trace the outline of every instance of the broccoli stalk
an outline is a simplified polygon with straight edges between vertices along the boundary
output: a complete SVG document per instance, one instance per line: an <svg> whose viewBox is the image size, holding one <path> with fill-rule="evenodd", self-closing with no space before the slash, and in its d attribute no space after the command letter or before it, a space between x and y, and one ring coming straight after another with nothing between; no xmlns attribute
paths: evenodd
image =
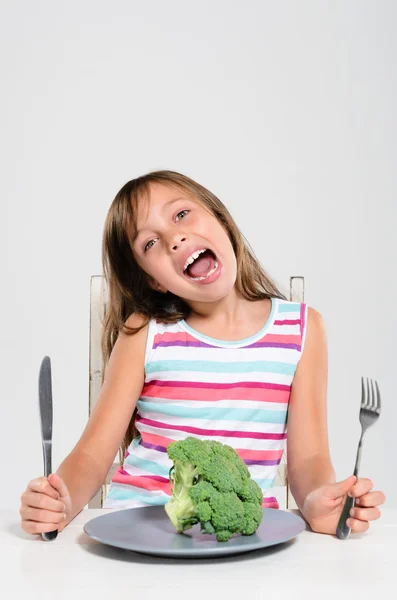
<svg viewBox="0 0 397 600"><path fill-rule="evenodd" d="M172 490L172 497L165 506L166 512L177 531L181 533L199 522L203 533L211 534L215 533L218 541L227 541L233 534L252 535L260 525L263 516L262 505L262 492L258 485L251 479L247 466L232 447L219 442L188 437L184 440L170 443L167 449L168 456L173 460L173 466L170 470L170 479Z"/></svg>
<svg viewBox="0 0 397 600"><path fill-rule="evenodd" d="M165 505L165 509L171 521L178 532L182 532L187 529L191 528L194 524L198 523L197 510L196 506L190 496L190 490L196 482L199 474L197 468L189 463L185 463L175 460L175 464L171 468L169 474L171 483L173 480L172 493L172 500Z"/></svg>

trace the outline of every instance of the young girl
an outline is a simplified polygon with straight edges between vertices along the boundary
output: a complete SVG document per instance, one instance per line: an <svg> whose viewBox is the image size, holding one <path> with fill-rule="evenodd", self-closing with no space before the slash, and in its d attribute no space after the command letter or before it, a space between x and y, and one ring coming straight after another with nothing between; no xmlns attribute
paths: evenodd
<svg viewBox="0 0 397 600"><path fill-rule="evenodd" d="M287 439L288 473L292 494L304 518L315 532L334 534L347 493L356 498L348 524L353 532L364 532L380 514L378 506L386 500L382 491L373 491L370 479L350 477L337 483L329 453L326 418L327 364L326 334L321 314L306 305L288 301L263 270L224 205L211 192L189 178L171 171L157 171L130 181L119 191L108 212L103 235L103 266L109 292L109 302L103 330L102 347L106 370L100 395L80 440L53 475L32 480L21 498L22 528L32 534L64 529L96 493L104 481L119 447L122 451L122 465L113 478L104 506L110 509L166 504L171 494L168 475L171 464L165 449L170 442L190 436L221 441L235 448L263 491L263 507L279 508L271 490Z"/></svg>

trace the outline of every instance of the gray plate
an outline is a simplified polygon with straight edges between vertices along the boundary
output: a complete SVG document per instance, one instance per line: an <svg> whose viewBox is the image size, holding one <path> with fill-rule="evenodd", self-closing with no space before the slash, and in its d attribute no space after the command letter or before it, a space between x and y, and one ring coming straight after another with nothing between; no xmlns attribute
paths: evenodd
<svg viewBox="0 0 397 600"><path fill-rule="evenodd" d="M202 534L198 524L182 534L177 533L164 510L164 506L153 506L113 511L108 514L100 516L91 520L84 525L84 532L93 539L108 545L145 554L161 556L184 558L190 558L232 555L251 551L282 543L293 538L305 529L305 522L299 517L283 510L264 508L262 522L255 534L248 536L236 535L226 542L217 542L215 535Z"/></svg>

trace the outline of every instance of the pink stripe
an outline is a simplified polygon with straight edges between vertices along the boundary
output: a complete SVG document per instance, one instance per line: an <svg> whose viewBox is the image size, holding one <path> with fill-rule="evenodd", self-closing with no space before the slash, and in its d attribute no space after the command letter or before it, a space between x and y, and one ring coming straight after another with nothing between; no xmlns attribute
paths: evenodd
<svg viewBox="0 0 397 600"><path fill-rule="evenodd" d="M281 326L286 325L290 326L291 325L295 325L300 324L300 319L286 319L282 320L275 320L273 324Z"/></svg>
<svg viewBox="0 0 397 600"><path fill-rule="evenodd" d="M282 457L284 450L255 450L237 449L236 447L236 451L242 459L251 460L278 460Z"/></svg>
<svg viewBox="0 0 397 600"><path fill-rule="evenodd" d="M288 403L290 393L290 389L286 390L278 390L247 388L242 387L230 389L227 393L223 389L199 388L197 389L189 385L184 387L182 382L160 382L156 381L145 386L141 393L141 397L156 398L164 398L171 400L186 400L206 402L215 402L219 400L252 401L260 402L283 403ZM180 384L173 387L174 383Z"/></svg>
<svg viewBox="0 0 397 600"><path fill-rule="evenodd" d="M272 334L268 333L270 334L265 334L261 340L264 340L269 343L274 343L282 345L285 344L291 344L300 345L300 341L301 339L299 335L287 334L289 335L283 334Z"/></svg>
<svg viewBox="0 0 397 600"><path fill-rule="evenodd" d="M197 339L186 333L180 332L172 333L171 331L163 334L156 334L154 338L153 346L170 345L175 344L194 343L198 341ZM300 335L286 334L279 333L273 334L269 333L261 337L258 341L264 340L269 343L290 344L300 344ZM300 320L292 321L285 321L276 321L279 325L292 324L298 324Z"/></svg>
<svg viewBox="0 0 397 600"><path fill-rule="evenodd" d="M166 332L162 334L156 334L154 338L153 344L155 345L164 342L184 341L183 342L189 341L194 342L198 340L186 332Z"/></svg>
<svg viewBox="0 0 397 600"><path fill-rule="evenodd" d="M170 443L174 441L173 439L154 434L153 434L146 432L141 432L142 442L147 443L164 448L167 448L169 444Z"/></svg>
<svg viewBox="0 0 397 600"><path fill-rule="evenodd" d="M143 393L147 385L156 385L166 387L186 387L201 388L215 390L219 389L220 390L239 388L261 389L283 391L290 391L290 386L288 385L263 382L245 382L225 383L203 382L197 382L162 380L153 380L146 383L143 389Z"/></svg>
<svg viewBox="0 0 397 600"><path fill-rule="evenodd" d="M112 482L119 483L136 487L150 491L162 491L169 495L172 494L170 486L168 479L161 478L153 476L137 476L123 475L117 471L112 478Z"/></svg>
<svg viewBox="0 0 397 600"><path fill-rule="evenodd" d="M156 381L157 385L187 387L195 387L215 389L232 389L237 387L241 387L253 389L266 389L290 391L290 386L282 384L269 383L265 382L237 382L228 384L224 383L202 382L161 381Z"/></svg>
<svg viewBox="0 0 397 600"><path fill-rule="evenodd" d="M233 437L243 439L247 438L256 439L263 439L282 440L286 439L287 435L286 433L276 433L248 432L243 432L223 430L209 430L193 427L172 425L140 417L137 414L136 422L162 429L165 429L177 431L182 431L186 433L195 433L199 435L208 436Z"/></svg>
<svg viewBox="0 0 397 600"><path fill-rule="evenodd" d="M279 504L276 498L274 497L270 497L272 498L265 498L263 499L262 508L270 508L279 509Z"/></svg>

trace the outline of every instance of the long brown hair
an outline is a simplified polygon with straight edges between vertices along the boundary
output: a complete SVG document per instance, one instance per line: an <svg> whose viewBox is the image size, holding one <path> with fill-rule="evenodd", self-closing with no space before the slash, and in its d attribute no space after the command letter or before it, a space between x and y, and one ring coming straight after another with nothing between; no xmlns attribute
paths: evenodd
<svg viewBox="0 0 397 600"><path fill-rule="evenodd" d="M148 276L136 263L132 249L132 243L136 230L138 201L149 196L151 183L159 183L175 187L191 196L215 216L227 232L236 256L237 266L236 291L242 297L251 301L274 297L287 300L259 263L248 243L225 206L216 196L207 189L188 177L173 171L163 170L150 173L132 180L125 184L117 194L110 207L105 221L102 245L102 256L103 276L108 298L103 325L101 342L103 363L103 374L120 331L130 334L138 333L153 318L166 323L176 322L187 317L190 311L188 304L183 300L170 292L164 293L152 289L148 284ZM135 427L135 409L120 448L120 463L124 461L126 451L130 443L138 433ZM138 328L127 327L125 323L128 317L135 313L139 313L145 317L145 322Z"/></svg>

